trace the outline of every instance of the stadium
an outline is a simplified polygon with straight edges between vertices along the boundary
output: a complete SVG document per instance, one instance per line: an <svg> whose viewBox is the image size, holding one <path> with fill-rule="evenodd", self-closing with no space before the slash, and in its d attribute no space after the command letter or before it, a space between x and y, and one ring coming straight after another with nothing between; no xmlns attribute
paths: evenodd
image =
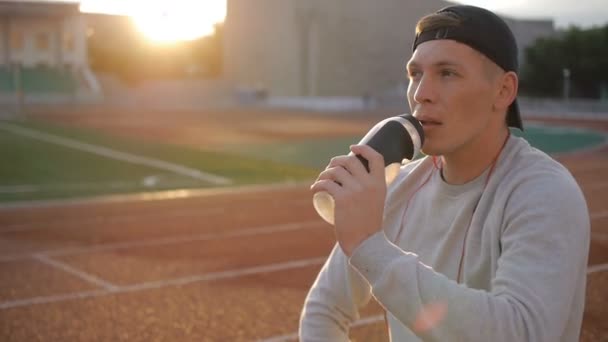
<svg viewBox="0 0 608 342"><path fill-rule="evenodd" d="M343 1L228 0L224 33L221 77L154 80L134 86L92 68L86 44L91 35L121 33L130 18L81 12L77 1L27 1L0 1L0 160L0 339L4 341L178 340L187 341L297 341L298 318L307 292L335 242L332 229L314 212L309 186L331 157L343 153L380 119L407 111L403 68L411 53L411 38L417 18L451 3L443 1L350 1L347 7ZM608 201L605 176L608 168L608 107L605 102L591 100L519 98L527 130L522 134L535 146L562 162L580 183L589 207L591 223L591 245L587 275L586 302L581 341L606 341L605 318L608 312ZM369 304L351 330L352 341L388 341L381 305ZM505 17L522 48L538 39L556 34L552 19L521 19Z"/></svg>

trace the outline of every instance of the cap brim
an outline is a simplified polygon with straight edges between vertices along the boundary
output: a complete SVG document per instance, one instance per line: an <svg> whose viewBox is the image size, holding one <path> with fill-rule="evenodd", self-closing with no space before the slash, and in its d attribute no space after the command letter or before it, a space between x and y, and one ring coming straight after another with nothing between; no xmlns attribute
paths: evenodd
<svg viewBox="0 0 608 342"><path fill-rule="evenodd" d="M509 107L507 115L507 123L509 127L514 127L519 129L522 131L524 130L518 103L516 98L513 102Z"/></svg>

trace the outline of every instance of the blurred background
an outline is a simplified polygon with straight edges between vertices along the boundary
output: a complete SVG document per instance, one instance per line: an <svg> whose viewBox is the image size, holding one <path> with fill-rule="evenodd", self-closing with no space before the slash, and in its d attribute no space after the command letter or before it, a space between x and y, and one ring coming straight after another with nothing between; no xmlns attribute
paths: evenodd
<svg viewBox="0 0 608 342"><path fill-rule="evenodd" d="M409 111L405 94L408 84L405 65L410 56L416 20L454 2L435 0L13 0L0 0L0 341L296 341L298 320L304 297L335 242L332 230L315 213L308 187L332 157L344 153L381 119ZM513 131L567 166L583 189L588 202L592 227L586 306L581 341L608 341L608 190L608 14L607 0L462 0L500 13L515 34L519 47L521 108L526 132ZM352 341L388 341L381 307L372 300L352 329Z"/></svg>
<svg viewBox="0 0 608 342"><path fill-rule="evenodd" d="M450 4L446 1L384 0L379 2L363 1L227 0L189 1L115 1L103 0L65 1L28 1L0 1L2 17L1 98L3 104L52 103L68 102L131 105L211 107L256 103L269 106L342 109L391 106L406 109L403 96L407 83L403 66L410 56L415 23L421 16ZM520 50L522 107L538 111L549 110L586 112L605 111L608 95L607 8L601 0L559 1L538 0L533 2L476 0L465 2L498 11L514 31Z"/></svg>

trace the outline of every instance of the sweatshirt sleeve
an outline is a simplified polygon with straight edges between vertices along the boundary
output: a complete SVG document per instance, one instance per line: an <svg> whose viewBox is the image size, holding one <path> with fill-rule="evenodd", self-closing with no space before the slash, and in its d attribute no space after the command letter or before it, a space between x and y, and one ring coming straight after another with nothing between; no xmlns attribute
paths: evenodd
<svg viewBox="0 0 608 342"><path fill-rule="evenodd" d="M348 264L347 258L337 243L329 257L319 273L317 278L311 288L305 301L300 320L299 336L301 342L324 341L349 341L349 328L352 323L359 318L358 309L366 304L372 296L369 284L363 279L361 275Z"/></svg>
<svg viewBox="0 0 608 342"><path fill-rule="evenodd" d="M559 341L565 328L578 283L584 282L589 245L589 215L583 195L573 179L548 176L522 183L514 189L505 208L500 242L502 251L489 291L468 288L423 265L416 255L402 250L388 240L383 232L379 232L364 241L354 252L349 261L371 285L374 297L400 322L425 341L529 341L548 342ZM445 310L435 311L436 315L428 315L428 308L438 304ZM428 330L419 321L431 318Z"/></svg>

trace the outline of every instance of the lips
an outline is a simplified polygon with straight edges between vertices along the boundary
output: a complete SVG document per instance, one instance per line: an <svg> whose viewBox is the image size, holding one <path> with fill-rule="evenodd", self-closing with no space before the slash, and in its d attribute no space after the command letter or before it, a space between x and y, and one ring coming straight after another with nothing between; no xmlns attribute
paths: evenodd
<svg viewBox="0 0 608 342"><path fill-rule="evenodd" d="M424 126L422 127L433 126L441 125L442 123L441 121L428 117L420 117L418 118L419 122Z"/></svg>

